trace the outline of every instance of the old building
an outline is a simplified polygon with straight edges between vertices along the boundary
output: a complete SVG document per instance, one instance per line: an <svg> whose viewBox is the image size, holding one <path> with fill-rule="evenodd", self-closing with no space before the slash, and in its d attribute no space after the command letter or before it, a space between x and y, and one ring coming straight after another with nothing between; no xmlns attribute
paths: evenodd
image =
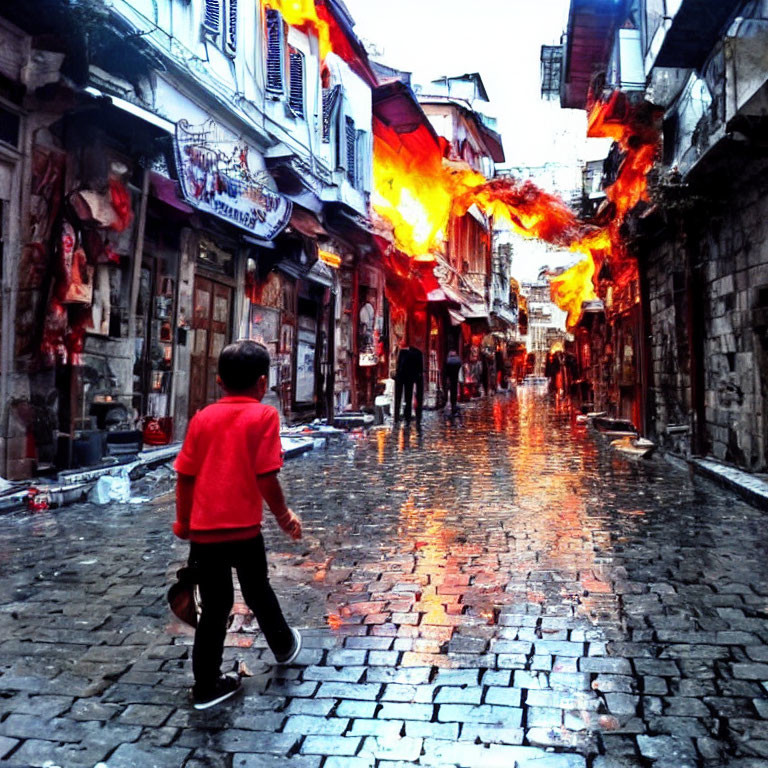
<svg viewBox="0 0 768 768"><path fill-rule="evenodd" d="M496 379L496 341L491 332L493 327L510 327L509 318L498 312L492 324L493 299L493 221L476 205L471 205L464 215L451 215L447 225L445 254L438 258L437 274L442 290L430 304L423 333L427 362L426 393L434 398L442 383L442 365L449 347L455 347L468 363L482 362L485 391ZM477 72L464 75L437 79L417 88L419 101L436 133L444 139L444 163L470 169L490 180L496 175L496 164L505 161L501 138L495 129L495 121L482 112L490 102L481 77Z"/></svg>
<svg viewBox="0 0 768 768"><path fill-rule="evenodd" d="M0 474L12 478L98 463L104 455L117 455L183 438L190 415L219 396L215 362L222 347L235 338L250 337L265 342L273 355L270 398L289 419L329 415L349 401L359 359L339 354L359 332L359 315L343 309L356 301L365 260L376 261L367 215L371 181L371 90L375 81L342 3L324 3L332 45L323 51L312 23L288 25L276 3L237 4L220 0L143 0L67 5L49 0L4 7L0 30L9 54L2 59L2 110L3 301L1 371ZM374 309L371 326L381 328L383 281L375 266L365 274Z"/></svg>
<svg viewBox="0 0 768 768"><path fill-rule="evenodd" d="M648 194L625 220L623 233L638 267L637 298L630 312L637 315L644 331L612 335L613 370L643 383L643 404L639 424L666 446L683 454L709 455L757 472L766 468L768 406L765 315L768 256L765 245L764 124L767 66L762 53L768 40L764 2L668 2L648 0L623 4L593 0L572 0L562 88L562 106L588 108L615 126L627 123L631 109L644 111L658 132L657 162ZM627 164L627 146L618 147L609 161L619 170ZM606 286L615 283L616 274L608 274Z"/></svg>

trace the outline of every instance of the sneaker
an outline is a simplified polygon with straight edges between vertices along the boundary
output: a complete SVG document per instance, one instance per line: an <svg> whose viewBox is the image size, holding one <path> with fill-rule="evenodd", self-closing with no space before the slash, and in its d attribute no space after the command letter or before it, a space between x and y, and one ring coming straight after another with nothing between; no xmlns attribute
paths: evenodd
<svg viewBox="0 0 768 768"><path fill-rule="evenodd" d="M219 676L219 678L211 689L200 691L196 685L193 689L194 708L198 710L203 710L214 706L235 695L241 688L240 678L229 675Z"/></svg>
<svg viewBox="0 0 768 768"><path fill-rule="evenodd" d="M302 648L302 636L296 628L290 628L294 638L294 642L292 648L286 654L282 655L275 654L275 658L278 664L283 665L288 665L294 662L298 656Z"/></svg>

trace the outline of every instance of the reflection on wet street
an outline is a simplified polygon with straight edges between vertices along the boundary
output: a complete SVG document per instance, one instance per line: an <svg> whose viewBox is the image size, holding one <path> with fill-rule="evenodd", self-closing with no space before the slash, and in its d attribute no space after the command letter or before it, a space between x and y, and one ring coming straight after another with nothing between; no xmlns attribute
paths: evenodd
<svg viewBox="0 0 768 768"><path fill-rule="evenodd" d="M467 405L453 423L438 413L426 414L423 429L384 427L350 436L287 464L282 475L290 502L305 521L305 539L293 545L268 521L266 532L275 588L291 621L304 631L305 647L296 666L279 670L241 602L228 639L227 658L249 672L244 698L216 714L194 713L186 700L191 633L169 619L163 600L168 576L186 551L170 535L171 498L139 508L98 509L85 505L36 516L10 516L4 521L0 559L5 577L0 588L0 752L23 764L136 765L149 755L158 765L287 766L536 766L540 768L733 765L751 768L768 764L768 623L768 569L764 556L768 534L759 511L658 458L640 463L621 458L565 408L521 387L516 397L508 394Z"/></svg>

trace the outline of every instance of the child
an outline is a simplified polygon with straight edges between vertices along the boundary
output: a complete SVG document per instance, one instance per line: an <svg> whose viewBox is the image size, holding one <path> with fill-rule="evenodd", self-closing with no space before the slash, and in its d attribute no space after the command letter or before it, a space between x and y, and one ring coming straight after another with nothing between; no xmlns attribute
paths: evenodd
<svg viewBox="0 0 768 768"><path fill-rule="evenodd" d="M261 530L262 499L266 501L281 527L293 540L301 539L301 521L286 504L277 475L282 465L278 411L260 402L265 394L270 360L266 347L251 341L239 341L226 347L219 356L217 380L225 394L220 400L197 413L191 421L183 447L174 465L177 472L177 517L173 530L178 537L190 540L190 561L198 572L202 607L193 645L194 708L207 709L234 695L240 687L239 677L222 675L220 669L229 615L234 601L232 567L236 570L244 600L254 614L278 663L291 664L302 649L300 632L288 626L268 580L266 556Z"/></svg>

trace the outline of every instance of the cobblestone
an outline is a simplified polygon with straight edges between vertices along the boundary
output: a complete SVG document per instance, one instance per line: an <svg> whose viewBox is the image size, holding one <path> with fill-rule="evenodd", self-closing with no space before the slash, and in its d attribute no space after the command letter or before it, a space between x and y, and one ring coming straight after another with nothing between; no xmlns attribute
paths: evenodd
<svg viewBox="0 0 768 768"><path fill-rule="evenodd" d="M189 707L191 633L168 614L164 597L169 579L187 552L170 534L171 497L142 506L99 508L83 505L31 515L7 514L0 536L0 760L14 766L158 766L162 768L397 768L414 765L469 768L689 768L764 768L768 760L768 572L764 557L768 536L761 513L703 480L678 474L660 459L635 464L616 459L596 437L521 390L519 399L504 396L465 407L461 424L452 426L427 413L422 433L379 429L286 464L282 478L292 504L305 520L305 539L296 545L281 537L271 519L265 523L273 583L291 623L303 631L305 648L294 666L278 668L238 593L224 664L247 667L243 694L217 710L199 714Z"/></svg>

